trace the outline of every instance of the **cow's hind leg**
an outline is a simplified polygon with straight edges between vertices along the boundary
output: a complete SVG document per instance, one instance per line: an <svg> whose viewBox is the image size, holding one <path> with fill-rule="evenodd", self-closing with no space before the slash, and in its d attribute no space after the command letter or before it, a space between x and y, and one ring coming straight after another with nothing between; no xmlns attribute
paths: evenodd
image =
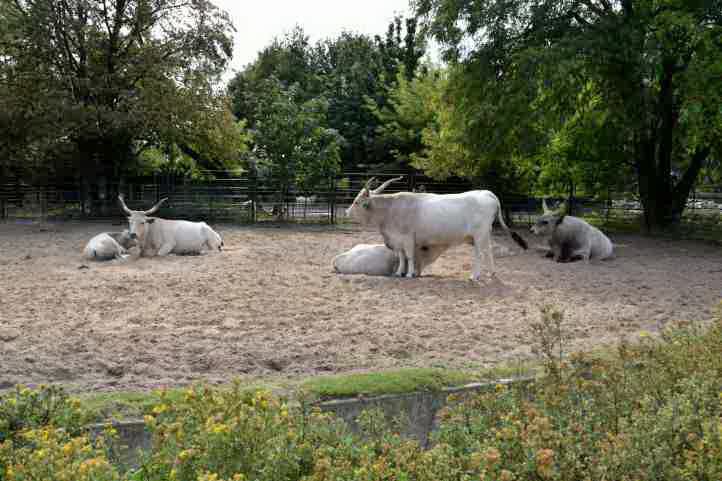
<svg viewBox="0 0 722 481"><path fill-rule="evenodd" d="M495 276L495 265L493 253L493 249L491 236L491 232L485 236L487 250L487 254L489 262L490 275L493 277Z"/></svg>
<svg viewBox="0 0 722 481"><path fill-rule="evenodd" d="M482 246L483 238L482 236L475 235L473 238L473 251L472 268L471 281L479 281L481 277L481 250Z"/></svg>

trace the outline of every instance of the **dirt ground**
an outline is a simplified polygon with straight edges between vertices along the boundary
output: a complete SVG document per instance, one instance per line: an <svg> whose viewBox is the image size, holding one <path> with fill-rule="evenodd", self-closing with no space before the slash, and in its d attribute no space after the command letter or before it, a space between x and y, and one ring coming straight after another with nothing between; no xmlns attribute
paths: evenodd
<svg viewBox="0 0 722 481"><path fill-rule="evenodd" d="M276 376L283 377L411 366L474 368L531 356L529 323L539 319L539 306L551 303L563 311L570 335L567 350L588 349L662 327L672 319L707 320L722 298L722 249L709 243L657 240L628 235L611 236L616 245L617 259L589 265L580 262L556 264L533 249L520 253L509 238L496 232L498 279L475 284L469 281L472 248L467 246L454 247L416 279L336 275L332 268L332 257L358 243L381 243L380 234L355 228L218 226L228 248L223 252L199 256L143 258L97 263L83 261L79 255L88 239L99 232L122 228L112 224L4 224L0 227L0 389L19 383L61 383L73 390L112 390L184 385L199 380L217 384L235 377ZM520 231L533 245L541 243L527 232Z"/></svg>

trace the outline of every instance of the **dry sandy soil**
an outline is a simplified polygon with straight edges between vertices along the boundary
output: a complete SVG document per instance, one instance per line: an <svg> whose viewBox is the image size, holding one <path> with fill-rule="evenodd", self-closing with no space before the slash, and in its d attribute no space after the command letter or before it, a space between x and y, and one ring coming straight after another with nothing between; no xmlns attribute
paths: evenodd
<svg viewBox="0 0 722 481"><path fill-rule="evenodd" d="M533 249L520 254L508 237L496 233L498 280L470 283L471 246L452 248L417 279L336 275L332 268L332 257L360 242L381 243L380 235L373 231L327 227L253 227L219 226L228 250L201 256L142 258L102 263L84 262L79 255L86 241L98 232L121 229L111 224L4 224L0 225L0 389L19 383L60 382L74 390L103 390L185 385L198 379L217 384L238 376L293 376L410 366L478 367L531 356L529 323L539 320L540 305L553 304L563 311L570 336L568 350L591 348L645 331L655 331L673 319L708 320L722 298L722 249L709 243L655 240L636 236L611 236L618 245L616 259L588 265L579 262L556 264ZM532 244L540 242L521 232Z"/></svg>

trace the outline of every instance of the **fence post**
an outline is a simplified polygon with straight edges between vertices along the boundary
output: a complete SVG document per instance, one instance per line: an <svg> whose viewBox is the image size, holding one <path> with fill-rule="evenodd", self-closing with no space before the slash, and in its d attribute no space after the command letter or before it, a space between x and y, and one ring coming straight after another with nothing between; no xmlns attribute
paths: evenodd
<svg viewBox="0 0 722 481"><path fill-rule="evenodd" d="M336 223L336 207L335 203L336 187L337 182L336 178L336 174L332 174L330 177L330 181L331 181L329 197L330 221L331 225Z"/></svg>
<svg viewBox="0 0 722 481"><path fill-rule="evenodd" d="M251 202L251 214L250 218L251 222L255 224L257 221L257 210L259 207L257 201L257 188L258 184L257 173L254 167L250 172L250 181L251 179L250 187L250 191L249 195Z"/></svg>
<svg viewBox="0 0 722 481"><path fill-rule="evenodd" d="M608 187L607 198L607 206L605 220L605 226L607 226L609 222L610 212L612 207L611 192L611 188Z"/></svg>

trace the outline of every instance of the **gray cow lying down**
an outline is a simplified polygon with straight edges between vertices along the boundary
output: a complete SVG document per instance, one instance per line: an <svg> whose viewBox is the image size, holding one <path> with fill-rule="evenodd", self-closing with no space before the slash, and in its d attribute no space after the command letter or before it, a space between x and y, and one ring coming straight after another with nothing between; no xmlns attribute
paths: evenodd
<svg viewBox="0 0 722 481"><path fill-rule="evenodd" d="M399 264L399 256L392 250L382 244L358 244L348 251L335 256L333 263L336 272L342 274L361 274L383 276L391 276L397 271ZM416 275L420 276L423 269L433 263L441 254L447 250L448 246L421 246L416 248L416 253L414 257Z"/></svg>
<svg viewBox="0 0 722 481"><path fill-rule="evenodd" d="M221 251L224 244L220 235L204 222L194 222L183 220L169 220L149 216L158 210L166 198L162 199L150 209L145 211L138 211L130 210L126 205L122 195L118 195L121 207L128 216L130 235L132 239L136 239L141 250L141 256L149 256L153 255L164 256L172 253L182 255L194 255L201 254L204 249Z"/></svg>
<svg viewBox="0 0 722 481"><path fill-rule="evenodd" d="M127 250L136 245L136 241L132 239L128 230L124 230L121 232L105 232L97 235L90 239L83 251L83 257L90 260L102 261L122 258L127 254Z"/></svg>
<svg viewBox="0 0 722 481"><path fill-rule="evenodd" d="M542 205L544 213L530 229L534 234L547 237L551 249L546 256L553 257L556 262L566 262L581 259L588 262L591 258L599 260L610 258L613 253L613 245L609 238L598 229L580 218L563 214L560 209L553 211L547 207L544 199Z"/></svg>

